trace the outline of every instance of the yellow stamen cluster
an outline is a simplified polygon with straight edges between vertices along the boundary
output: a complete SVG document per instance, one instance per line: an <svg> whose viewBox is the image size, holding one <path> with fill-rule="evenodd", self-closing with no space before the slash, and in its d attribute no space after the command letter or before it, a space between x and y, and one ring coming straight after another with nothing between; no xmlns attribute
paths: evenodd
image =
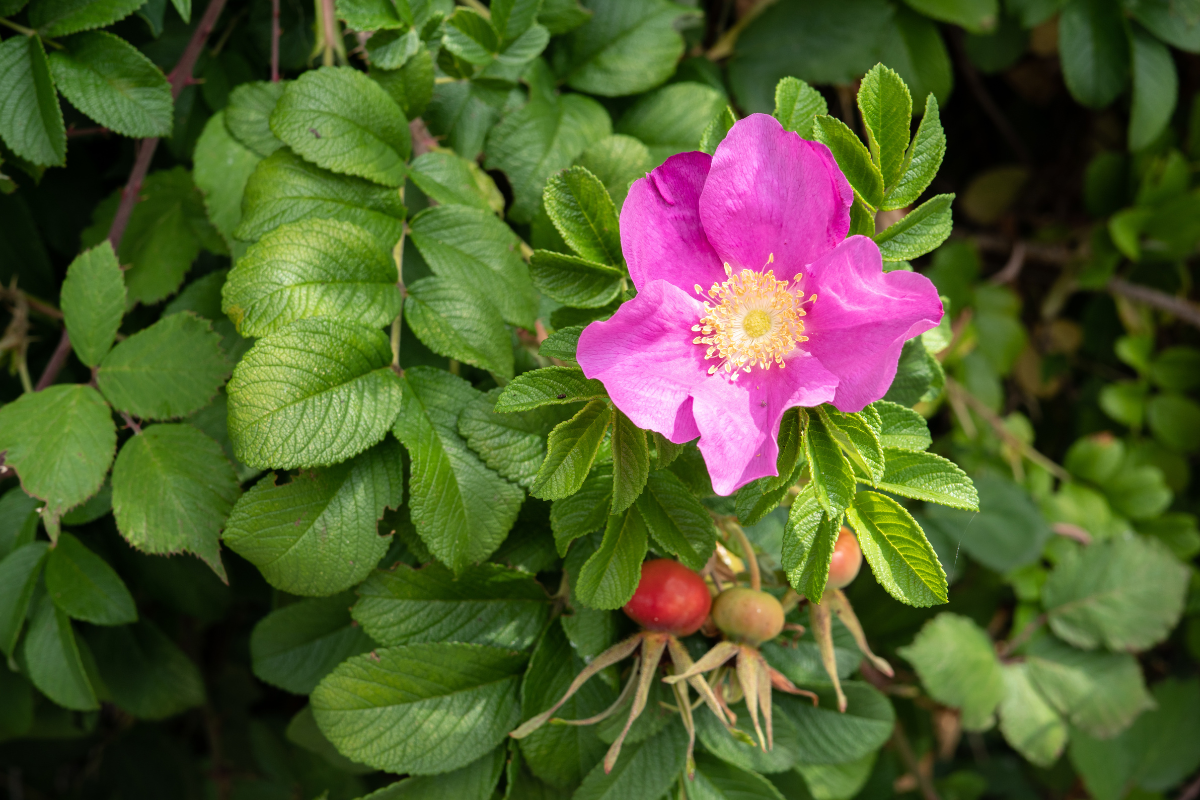
<svg viewBox="0 0 1200 800"><path fill-rule="evenodd" d="M773 363L785 368L784 358L794 347L796 342L807 341L804 330L802 301L789 288L789 281L776 279L771 269L761 273L745 268L735 275L729 264L725 264L726 281L712 286L706 293L716 304L704 303L706 315L691 330L699 334L692 343L708 345L705 359L721 359L708 369L710 375L722 368L735 377L740 371L749 372L754 365L768 370ZM704 292L698 284L695 291L703 296ZM793 281L798 282L802 276L796 275Z"/></svg>

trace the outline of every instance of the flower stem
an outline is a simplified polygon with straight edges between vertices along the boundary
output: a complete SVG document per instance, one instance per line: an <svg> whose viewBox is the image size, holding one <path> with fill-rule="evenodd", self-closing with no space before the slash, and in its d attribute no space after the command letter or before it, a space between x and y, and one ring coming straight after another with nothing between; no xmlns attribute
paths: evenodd
<svg viewBox="0 0 1200 800"><path fill-rule="evenodd" d="M739 546L743 552L743 557L748 569L752 589L757 591L761 590L761 577L759 565L751 543L740 525L729 518L726 522L726 530L738 538Z"/></svg>

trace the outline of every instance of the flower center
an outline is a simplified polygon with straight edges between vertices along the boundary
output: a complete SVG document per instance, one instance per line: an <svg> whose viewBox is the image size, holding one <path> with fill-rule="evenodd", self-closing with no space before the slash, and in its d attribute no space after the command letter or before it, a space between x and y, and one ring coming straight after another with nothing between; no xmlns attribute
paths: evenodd
<svg viewBox="0 0 1200 800"><path fill-rule="evenodd" d="M708 369L710 375L722 368L735 377L739 371L749 372L756 365L767 370L773 362L781 368L785 366L784 358L795 346L796 342L807 341L801 317L805 316L804 304L789 287L789 281L776 279L771 269L761 272L745 269L735 274L729 264L725 264L726 281L712 286L706 293L715 303L705 302L705 315L691 329L699 334L692 343L707 345L706 359L717 359L718 363ZM703 296L706 292L697 284L696 291ZM802 276L796 275L793 280L797 283Z"/></svg>

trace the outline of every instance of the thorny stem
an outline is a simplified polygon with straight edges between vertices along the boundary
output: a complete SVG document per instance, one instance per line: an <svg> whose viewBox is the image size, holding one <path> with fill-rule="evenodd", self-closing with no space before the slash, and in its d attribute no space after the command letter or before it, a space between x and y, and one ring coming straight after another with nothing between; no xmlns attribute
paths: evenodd
<svg viewBox="0 0 1200 800"><path fill-rule="evenodd" d="M1062 467L1023 441L1009 430L998 415L981 400L951 378L947 377L945 386L952 399L963 402L988 422L998 436L1007 444L1019 452L1027 459L1045 469L1060 480L1071 481L1071 475Z"/></svg>
<svg viewBox="0 0 1200 800"><path fill-rule="evenodd" d="M69 335L65 326L55 350L34 387L34 391L41 391L51 385L64 364L71 349L71 345Z"/></svg>

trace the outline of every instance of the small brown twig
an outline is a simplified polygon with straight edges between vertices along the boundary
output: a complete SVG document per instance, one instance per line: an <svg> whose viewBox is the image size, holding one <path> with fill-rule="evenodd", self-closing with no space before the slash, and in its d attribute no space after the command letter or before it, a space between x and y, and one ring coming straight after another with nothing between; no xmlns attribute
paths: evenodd
<svg viewBox="0 0 1200 800"><path fill-rule="evenodd" d="M1018 278L1025 262L1026 250L1026 245L1024 241L1018 240L1013 246L1009 260L1002 269L990 278L990 282L994 285L1001 285L1013 282Z"/></svg>
<svg viewBox="0 0 1200 800"><path fill-rule="evenodd" d="M41 391L51 385L64 364L71 350L71 344L68 332L64 327L55 350L34 387L34 391Z"/></svg>
<svg viewBox="0 0 1200 800"><path fill-rule="evenodd" d="M1197 800L1200 796L1200 773L1180 793L1177 800Z"/></svg>
<svg viewBox="0 0 1200 800"><path fill-rule="evenodd" d="M1026 643L1038 629L1045 625L1048 619L1047 615L1043 613L1031 621L1014 637L1008 640L997 643L996 647L999 656L1004 657L1011 653Z"/></svg>
<svg viewBox="0 0 1200 800"><path fill-rule="evenodd" d="M1003 420L981 400L951 378L947 377L945 388L954 400L963 402L987 422L1004 442L1032 462L1040 466L1062 481L1071 481L1071 475L1062 467L1023 441L1005 426Z"/></svg>
<svg viewBox="0 0 1200 800"><path fill-rule="evenodd" d="M280 25L280 0L272 0L271 54L270 58L271 76L271 81L275 83L280 82L279 65Z"/></svg>
<svg viewBox="0 0 1200 800"><path fill-rule="evenodd" d="M1105 287L1112 293L1168 313L1195 327L1200 328L1200 307L1184 298L1177 297L1155 289L1137 284L1130 283L1120 278L1112 278Z"/></svg>
<svg viewBox="0 0 1200 800"><path fill-rule="evenodd" d="M897 720L891 740L892 744L907 768L916 780L924 800L940 800L929 776L922 771L918 763L911 745L904 731L901 723Z"/></svg>

